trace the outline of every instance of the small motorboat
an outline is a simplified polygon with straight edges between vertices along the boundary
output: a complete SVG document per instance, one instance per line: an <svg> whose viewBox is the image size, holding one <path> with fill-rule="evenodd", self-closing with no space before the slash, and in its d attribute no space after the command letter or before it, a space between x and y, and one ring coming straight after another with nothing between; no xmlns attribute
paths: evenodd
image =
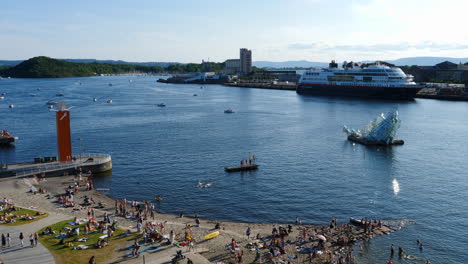
<svg viewBox="0 0 468 264"><path fill-rule="evenodd" d="M50 109L53 109L54 107L54 105L48 105L49 110Z"/></svg>
<svg viewBox="0 0 468 264"><path fill-rule="evenodd" d="M38 94L30 94L31 97L34 97Z"/></svg>
<svg viewBox="0 0 468 264"><path fill-rule="evenodd" d="M193 94L193 96L199 96L197 94Z"/></svg>
<svg viewBox="0 0 468 264"><path fill-rule="evenodd" d="M105 102L110 103L114 102L113 101L112 99L109 99Z"/></svg>
<svg viewBox="0 0 468 264"><path fill-rule="evenodd" d="M56 101L48 100L50 101L46 102L46 105L55 105L59 103Z"/></svg>
<svg viewBox="0 0 468 264"><path fill-rule="evenodd" d="M10 104L9 107L10 108L14 108L14 104Z"/></svg>
<svg viewBox="0 0 468 264"><path fill-rule="evenodd" d="M236 112L232 109L231 108L224 110L224 113L234 113Z"/></svg>
<svg viewBox="0 0 468 264"><path fill-rule="evenodd" d="M0 96L0 100L4 100L6 98L4 96Z"/></svg>
<svg viewBox="0 0 468 264"><path fill-rule="evenodd" d="M65 95L62 93L56 93L56 96L58 97L62 97Z"/></svg>
<svg viewBox="0 0 468 264"><path fill-rule="evenodd" d="M167 106L163 103L160 103L156 105L159 107L165 107Z"/></svg>
<svg viewBox="0 0 468 264"><path fill-rule="evenodd" d="M110 86L112 86L112 83L107 84Z"/></svg>
<svg viewBox="0 0 468 264"><path fill-rule="evenodd" d="M92 98L93 102L97 102L98 99L96 98Z"/></svg>

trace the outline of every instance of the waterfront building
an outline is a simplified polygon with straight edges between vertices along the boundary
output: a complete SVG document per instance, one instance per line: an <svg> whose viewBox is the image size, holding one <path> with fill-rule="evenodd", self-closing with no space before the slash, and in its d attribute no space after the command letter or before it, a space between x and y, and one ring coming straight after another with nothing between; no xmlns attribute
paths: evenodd
<svg viewBox="0 0 468 264"><path fill-rule="evenodd" d="M240 73L245 74L249 74L252 70L252 51L245 48L241 48L240 51Z"/></svg>
<svg viewBox="0 0 468 264"><path fill-rule="evenodd" d="M433 66L420 66L402 67L405 72L413 75L416 82L452 82L468 84L468 65L454 63L447 61L444 62L440 63Z"/></svg>
<svg viewBox="0 0 468 264"><path fill-rule="evenodd" d="M240 59L229 59L225 61L225 65L224 72L227 74L235 74L239 72L240 70Z"/></svg>

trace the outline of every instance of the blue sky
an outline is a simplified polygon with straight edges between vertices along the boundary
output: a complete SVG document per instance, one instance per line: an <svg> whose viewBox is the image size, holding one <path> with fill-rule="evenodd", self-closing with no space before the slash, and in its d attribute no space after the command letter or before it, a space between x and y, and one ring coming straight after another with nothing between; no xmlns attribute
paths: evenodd
<svg viewBox="0 0 468 264"><path fill-rule="evenodd" d="M253 61L265 60L276 61L296 60L327 61L331 59L352 61L387 59L415 56L441 56L468 57L468 31L465 16L468 5L468 0L261 0L214 1L210 0L187 1L181 0L162 1L154 0L127 1L121 0L68 1L60 0L3 0L0 9L0 59L24 59L41 55L59 58L81 58L118 59L130 61L164 61L199 62L203 59L213 61L223 61L230 58L237 58L241 47L253 49Z"/></svg>

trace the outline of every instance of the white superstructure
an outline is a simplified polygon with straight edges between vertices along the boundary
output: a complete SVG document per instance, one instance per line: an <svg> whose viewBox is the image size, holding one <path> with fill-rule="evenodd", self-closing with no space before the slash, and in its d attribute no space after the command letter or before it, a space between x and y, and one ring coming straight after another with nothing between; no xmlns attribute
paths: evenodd
<svg viewBox="0 0 468 264"><path fill-rule="evenodd" d="M373 64L366 64L344 63L342 68L338 68L338 66L333 60L329 68L318 70L312 70L304 72L299 81L300 84L310 83L311 84L327 84L353 86L377 86L390 87L413 86L417 85L413 80L413 76L405 74L399 67L391 67L377 62Z"/></svg>

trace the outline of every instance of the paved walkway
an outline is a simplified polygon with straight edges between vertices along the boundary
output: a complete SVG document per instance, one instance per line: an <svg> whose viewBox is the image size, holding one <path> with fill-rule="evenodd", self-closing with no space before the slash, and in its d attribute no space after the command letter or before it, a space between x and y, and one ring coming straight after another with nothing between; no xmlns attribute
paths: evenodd
<svg viewBox="0 0 468 264"><path fill-rule="evenodd" d="M45 218L28 224L17 226L10 226L0 225L0 233L10 233L12 240L12 247L4 249L0 251L0 263L9 264L31 264L29 263L46 264L55 263L53 256L44 246L39 243L37 246L30 248L29 235L45 227L60 221L70 219L70 216L55 214L50 214ZM20 232L23 232L24 238L24 247L21 247L19 236Z"/></svg>

